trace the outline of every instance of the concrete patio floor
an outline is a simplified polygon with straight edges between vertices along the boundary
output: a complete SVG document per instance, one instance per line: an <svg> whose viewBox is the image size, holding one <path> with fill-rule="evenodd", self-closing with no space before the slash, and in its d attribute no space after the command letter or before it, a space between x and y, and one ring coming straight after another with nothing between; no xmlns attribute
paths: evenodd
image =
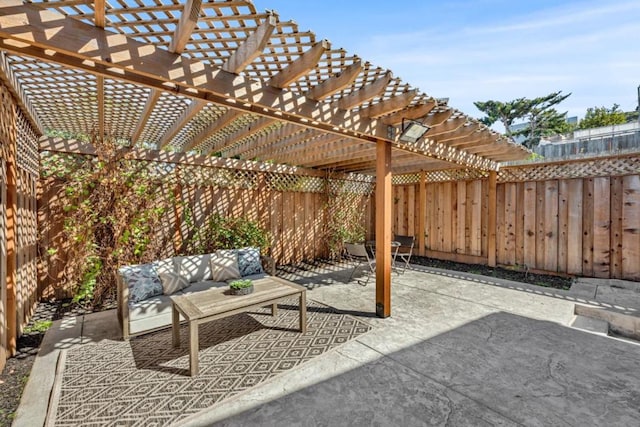
<svg viewBox="0 0 640 427"><path fill-rule="evenodd" d="M392 317L385 319L374 317L375 285L373 278L365 287L353 281L346 283L350 270L344 266L317 266L306 269L285 269L280 276L307 286L308 298L331 306L371 324L374 330L331 351L181 422L183 426L232 425L516 425L640 425L640 347L633 341L617 339L568 327L573 321L576 302L599 306L599 302L574 293L473 276L467 281L455 273L416 267L402 275L392 274ZM14 426L43 426L60 349L117 336L117 323L114 312L103 312L57 323L46 336L23 396Z"/></svg>

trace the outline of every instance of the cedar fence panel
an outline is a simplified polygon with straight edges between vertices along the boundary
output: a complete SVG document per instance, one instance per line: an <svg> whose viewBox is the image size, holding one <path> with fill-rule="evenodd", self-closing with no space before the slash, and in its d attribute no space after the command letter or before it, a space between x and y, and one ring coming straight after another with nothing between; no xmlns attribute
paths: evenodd
<svg viewBox="0 0 640 427"><path fill-rule="evenodd" d="M640 280L640 155L625 155L594 159L507 167L500 170L496 191L496 264L532 270L591 277ZM397 202L393 220L395 231L404 230L417 236L423 232L425 236L425 254L430 257L463 262L488 264L488 178L469 173L473 179L463 180L464 174L440 172L427 175L424 198L425 230L410 227L407 218L414 213L406 211L407 205L418 211L420 185L405 178L397 181L402 183L393 186Z"/></svg>

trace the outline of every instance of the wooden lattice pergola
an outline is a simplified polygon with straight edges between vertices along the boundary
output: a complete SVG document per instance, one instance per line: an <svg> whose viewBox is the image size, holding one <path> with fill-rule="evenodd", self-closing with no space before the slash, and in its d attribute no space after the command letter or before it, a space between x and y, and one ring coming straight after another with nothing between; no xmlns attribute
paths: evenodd
<svg viewBox="0 0 640 427"><path fill-rule="evenodd" d="M258 12L249 0L3 0L0 5L0 75L13 89L23 111L36 129L43 133L52 129L73 135L113 136L132 149L146 151L148 157L167 155L159 150L225 158L238 158L299 167L376 176L376 235L378 248L377 311L380 316L390 315L391 176L431 171L477 169L496 172L501 162L525 158L529 152L475 120L418 90L386 70L317 38L313 32L299 31L296 22L282 20L274 11ZM415 120L430 127L426 135L413 144L399 140L404 120ZM41 138L40 150L86 153L87 147L52 138Z"/></svg>

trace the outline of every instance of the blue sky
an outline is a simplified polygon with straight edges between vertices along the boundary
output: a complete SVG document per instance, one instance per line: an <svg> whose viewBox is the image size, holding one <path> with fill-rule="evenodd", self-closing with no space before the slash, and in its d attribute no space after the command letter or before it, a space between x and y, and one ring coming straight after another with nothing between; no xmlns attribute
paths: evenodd
<svg viewBox="0 0 640 427"><path fill-rule="evenodd" d="M334 47L340 47L378 66L392 70L396 76L434 97L450 97L449 105L475 117L482 115L472 103L490 99L506 101L522 97L537 97L559 90L573 94L557 108L582 118L588 107L620 105L623 110L633 110L637 105L637 88L640 82L640 0L589 1L585 0L565 1L476 0L468 1L397 0L393 1L313 0L253 0L258 11L270 9L278 12L281 20L295 20L301 31L313 30L319 39L329 39Z"/></svg>

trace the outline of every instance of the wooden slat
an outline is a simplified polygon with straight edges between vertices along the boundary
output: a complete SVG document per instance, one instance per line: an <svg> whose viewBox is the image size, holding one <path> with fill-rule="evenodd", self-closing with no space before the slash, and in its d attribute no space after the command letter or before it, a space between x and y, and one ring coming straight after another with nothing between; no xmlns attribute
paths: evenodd
<svg viewBox="0 0 640 427"><path fill-rule="evenodd" d="M544 270L553 272L557 271L558 253L558 184L557 180L550 180L545 182L544 191L544 196L545 200L544 205Z"/></svg>
<svg viewBox="0 0 640 427"><path fill-rule="evenodd" d="M471 194L472 198L472 224L470 237L471 239L471 250L470 255L481 256L482 248L481 216L482 214L482 186L481 181L477 180L472 183L472 190Z"/></svg>
<svg viewBox="0 0 640 427"><path fill-rule="evenodd" d="M517 265L522 266L524 263L524 218L525 214L524 207L524 183L516 183L516 217L515 240L515 261Z"/></svg>
<svg viewBox="0 0 640 427"><path fill-rule="evenodd" d="M316 101L320 101L344 89L353 83L362 70L362 64L360 60L358 60L334 76L319 83L308 91L305 95L308 98Z"/></svg>
<svg viewBox="0 0 640 427"><path fill-rule="evenodd" d="M488 240L487 244L488 250L488 265L492 267L496 267L497 247L496 249L497 241L497 173L493 172L489 172L488 191ZM478 255L477 251L473 250L470 254L474 255ZM473 240L473 232L470 235L470 240ZM467 202L469 199L467 193ZM467 205L467 209L471 208ZM474 211L478 211L475 208Z"/></svg>
<svg viewBox="0 0 640 427"><path fill-rule="evenodd" d="M536 192L536 184L533 182L524 182L524 200L523 198L524 213L523 260L525 266L531 269L536 268L536 231L537 227L536 214L537 213L536 206L537 195Z"/></svg>
<svg viewBox="0 0 640 427"><path fill-rule="evenodd" d="M224 152L227 157L234 157L245 153L248 149L258 147L269 143L284 137L285 132L289 135L294 133L300 131L300 128L290 124L284 126L273 133L265 135L258 140L252 140L251 137L262 131L266 128L275 124L278 120L262 117L242 128L228 135L218 142L214 143L204 154L220 152ZM241 139L245 141L238 144Z"/></svg>
<svg viewBox="0 0 640 427"><path fill-rule="evenodd" d="M567 273L572 274L581 275L583 271L583 261L582 257L583 245L582 239L583 235L583 179L572 179L568 180L567 199L568 220L567 231Z"/></svg>
<svg viewBox="0 0 640 427"><path fill-rule="evenodd" d="M622 239L623 251L622 266L624 278L634 280L640 280L640 247L640 175L631 175L623 177L623 193L622 224L623 232Z"/></svg>
<svg viewBox="0 0 640 427"><path fill-rule="evenodd" d="M583 179L583 223L582 258L583 262L582 273L586 276L593 277L594 272L593 261L593 246L594 202L594 184L593 179Z"/></svg>
<svg viewBox="0 0 640 427"><path fill-rule="evenodd" d="M191 35L197 24L202 4L202 0L187 0L181 12L181 16L173 34L169 48L169 51L175 53L182 53L184 50L191 36Z"/></svg>
<svg viewBox="0 0 640 427"><path fill-rule="evenodd" d="M516 214L517 194L516 183L505 183L505 202L504 207L505 217L504 228L505 236L505 247L506 255L504 260L507 265L516 265L516 228L517 218Z"/></svg>
<svg viewBox="0 0 640 427"><path fill-rule="evenodd" d="M452 216L449 214L452 209L452 182L445 182L443 185L443 196L441 209L443 213L442 238L442 242L441 247L444 252L452 252Z"/></svg>
<svg viewBox="0 0 640 427"><path fill-rule="evenodd" d="M568 249L569 207L569 184L568 180L560 180L558 184L558 272L567 272Z"/></svg>
<svg viewBox="0 0 640 427"><path fill-rule="evenodd" d="M331 48L331 44L327 40L323 40L313 45L313 46L308 50L301 55L294 61L268 81L268 85L278 88L285 88L293 82L297 80L302 76L306 74L316 66L325 52Z"/></svg>
<svg viewBox="0 0 640 427"><path fill-rule="evenodd" d="M269 41L271 36L277 25L277 18L274 16L269 16L260 25L255 32L250 35L234 52L225 62L222 66L222 70L235 74L239 74L255 59L261 54Z"/></svg>
<svg viewBox="0 0 640 427"><path fill-rule="evenodd" d="M611 202L610 197L610 182L608 177L594 178L594 202L593 225L593 260L594 276L601 278L609 278L610 276L610 213Z"/></svg>
<svg viewBox="0 0 640 427"><path fill-rule="evenodd" d="M96 132L98 140L103 140L105 133L105 101L104 80L104 76L96 76L97 107L98 113L98 120Z"/></svg>
<svg viewBox="0 0 640 427"><path fill-rule="evenodd" d="M497 185L496 198L496 242L495 244L497 253L496 258L496 262L499 264L507 264L506 257L505 214L505 188L508 183L502 183Z"/></svg>
<svg viewBox="0 0 640 427"><path fill-rule="evenodd" d="M623 181L622 177L611 177L611 183L610 187L611 195L611 260L610 266L611 270L611 278L615 278L619 279L623 278L622 260L623 256L623 244L622 240L623 228L622 224L623 210Z"/></svg>
<svg viewBox="0 0 640 427"><path fill-rule="evenodd" d="M417 236L418 254L424 257L425 249L426 215L427 210L426 207L427 200L426 195L426 175L424 171L421 171L420 175L420 179L418 191L418 227Z"/></svg>

